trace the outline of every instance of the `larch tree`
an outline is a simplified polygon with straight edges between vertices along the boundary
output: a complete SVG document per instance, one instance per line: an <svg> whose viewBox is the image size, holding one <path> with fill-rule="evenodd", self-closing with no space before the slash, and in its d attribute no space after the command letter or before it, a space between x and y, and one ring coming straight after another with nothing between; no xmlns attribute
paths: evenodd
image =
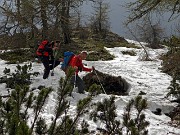
<svg viewBox="0 0 180 135"><path fill-rule="evenodd" d="M179 18L180 8L180 0L137 0L134 2L129 2L127 5L127 6L131 13L127 22L128 23L130 23L136 20L141 18L147 14L156 10L162 11L166 11L171 12L171 16L169 16L169 20L176 19L178 16Z"/></svg>
<svg viewBox="0 0 180 135"><path fill-rule="evenodd" d="M160 47L160 42L164 34L164 32L163 28L162 28L159 20L155 21L152 20L150 15L148 15L142 19L141 23L137 23L136 27L140 37L140 40L144 42L148 43L149 47L156 49Z"/></svg>
<svg viewBox="0 0 180 135"><path fill-rule="evenodd" d="M91 18L92 22L91 20L91 26L92 30L96 33L102 33L108 31L110 27L108 12L109 14L109 5L107 2L106 4L104 0L96 0L98 1L94 1L94 7L93 5L94 12Z"/></svg>
<svg viewBox="0 0 180 135"><path fill-rule="evenodd" d="M85 0L52 0L54 1L48 0L14 0L10 1L6 0L3 0L2 4L0 5L1 13L3 20L0 21L1 25L0 30L1 34L5 34L7 35L14 36L14 33L19 33L21 32L27 36L26 38L35 41L35 38L38 38L38 40L46 39L50 39L52 40L62 38L65 44L70 42L70 38L71 14L70 14L74 9L79 7L83 2Z"/></svg>

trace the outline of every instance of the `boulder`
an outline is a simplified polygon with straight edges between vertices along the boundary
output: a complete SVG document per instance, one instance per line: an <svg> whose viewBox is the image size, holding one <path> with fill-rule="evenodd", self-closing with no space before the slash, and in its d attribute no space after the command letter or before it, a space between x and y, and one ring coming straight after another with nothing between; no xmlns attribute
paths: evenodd
<svg viewBox="0 0 180 135"><path fill-rule="evenodd" d="M125 79L124 79L120 76L112 76L108 74L106 74L96 70L97 71L95 71L91 73L89 73L85 76L83 78L84 81L87 89L93 84L95 83L99 85L103 84L102 85L107 94L122 95L127 95L127 90L129 89L129 85Z"/></svg>

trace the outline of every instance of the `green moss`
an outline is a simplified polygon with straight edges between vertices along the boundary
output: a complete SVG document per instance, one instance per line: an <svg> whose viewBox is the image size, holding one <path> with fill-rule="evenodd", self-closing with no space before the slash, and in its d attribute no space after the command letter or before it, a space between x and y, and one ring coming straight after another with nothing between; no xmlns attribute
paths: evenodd
<svg viewBox="0 0 180 135"><path fill-rule="evenodd" d="M83 40L77 37L72 38L72 40L70 44L62 44L60 50L62 55L64 51L72 51L76 54L80 53L80 52L85 50L89 52L89 54L87 58L87 60L91 61L104 60L111 60L115 57L109 53L105 48L106 47L110 48L113 47L118 47L137 48L141 48L133 44L131 44L127 42L124 38L118 36L117 34L109 33L107 38L104 39L97 34L95 36L95 34L90 36L85 40ZM8 62L6 63L13 64L20 63L34 59L35 59L35 50L31 51L32 50L24 50L20 49L18 50L14 50L10 52L7 52L0 54L0 58L6 61Z"/></svg>
<svg viewBox="0 0 180 135"><path fill-rule="evenodd" d="M107 44L108 43L104 44L104 46L109 48L118 47L122 47L133 48L140 49L141 47L134 45L136 44L125 42L110 42Z"/></svg>
<svg viewBox="0 0 180 135"><path fill-rule="evenodd" d="M136 51L135 53L132 49L131 51L123 51L121 52L125 55L136 56Z"/></svg>
<svg viewBox="0 0 180 135"><path fill-rule="evenodd" d="M0 54L0 59L2 59L8 62L6 63L8 64L14 64L21 63L23 62L32 60L33 57L31 55L31 51L29 50L21 49L17 49L19 50L14 50L6 52Z"/></svg>

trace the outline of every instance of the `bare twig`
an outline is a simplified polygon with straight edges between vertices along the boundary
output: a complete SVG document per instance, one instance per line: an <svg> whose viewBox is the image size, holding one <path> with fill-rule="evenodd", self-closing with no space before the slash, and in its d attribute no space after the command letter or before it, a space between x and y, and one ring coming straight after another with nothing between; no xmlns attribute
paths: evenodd
<svg viewBox="0 0 180 135"><path fill-rule="evenodd" d="M0 98L6 98L10 97L10 95L1 95Z"/></svg>
<svg viewBox="0 0 180 135"><path fill-rule="evenodd" d="M126 25L128 29L132 35L135 39L141 46L143 48L146 55L145 59L143 60L150 60L148 53L145 47L144 48L144 44L143 46L140 41L138 39L133 33L131 29Z"/></svg>

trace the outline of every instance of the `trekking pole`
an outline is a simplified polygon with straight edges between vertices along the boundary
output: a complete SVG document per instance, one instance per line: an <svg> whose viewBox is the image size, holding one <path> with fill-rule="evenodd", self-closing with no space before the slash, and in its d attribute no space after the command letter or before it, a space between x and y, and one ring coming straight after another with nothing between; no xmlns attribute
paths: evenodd
<svg viewBox="0 0 180 135"><path fill-rule="evenodd" d="M97 74L96 70L94 70L95 73L101 86L103 90L104 93L106 94L105 90Z"/></svg>
<svg viewBox="0 0 180 135"><path fill-rule="evenodd" d="M76 82L77 76L75 71L75 75L74 84L74 89L76 86Z"/></svg>
<svg viewBox="0 0 180 135"><path fill-rule="evenodd" d="M51 76L54 76L54 69L55 63L55 59L54 57L53 65L53 69L51 73Z"/></svg>
<svg viewBox="0 0 180 135"><path fill-rule="evenodd" d="M57 52L58 51L54 50L53 55L54 56L53 67L51 74L51 76L54 76L54 70L56 59Z"/></svg>

